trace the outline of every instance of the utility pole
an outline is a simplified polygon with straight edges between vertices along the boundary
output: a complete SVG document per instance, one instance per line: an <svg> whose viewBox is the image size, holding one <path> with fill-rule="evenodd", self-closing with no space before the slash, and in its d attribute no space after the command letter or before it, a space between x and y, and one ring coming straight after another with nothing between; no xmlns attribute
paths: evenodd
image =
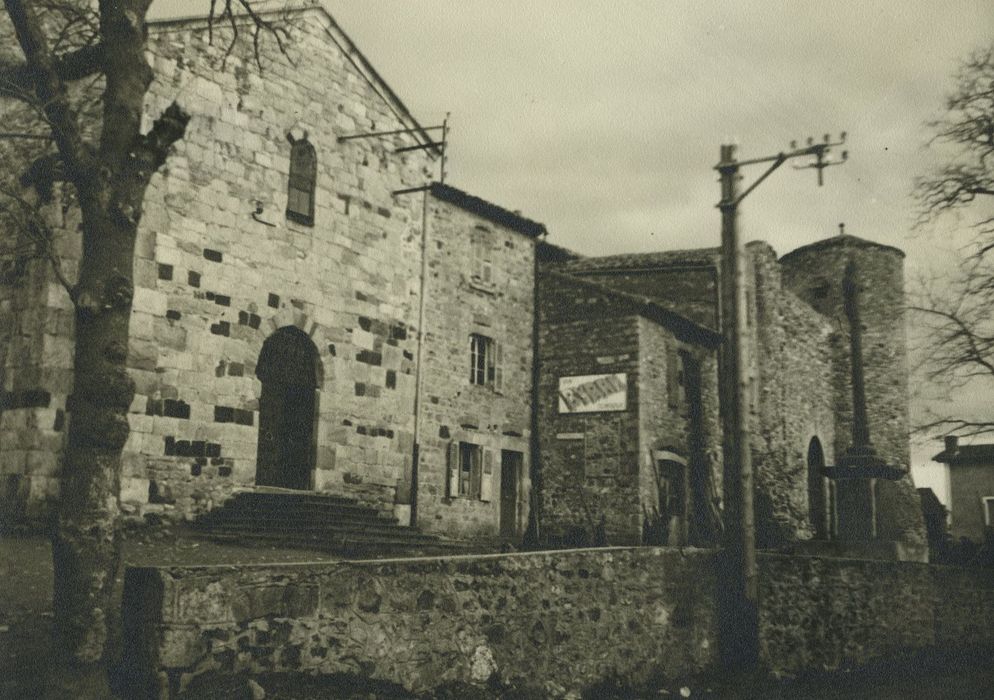
<svg viewBox="0 0 994 700"><path fill-rule="evenodd" d="M796 168L817 168L819 186L823 184L822 169L846 161L847 153L843 150L841 160L832 161L825 158L832 147L842 145L846 139L843 131L838 142L832 142L828 134L820 144L809 138L806 146L799 149L793 141L789 151L766 157L737 161L735 145L721 145L720 162L714 167L720 173L721 199L718 205L722 215L721 281L721 321L723 341L721 402L723 407L725 520L720 587L723 595L720 611L722 629L720 637L722 662L729 670L746 671L755 667L758 657L758 600L753 496L754 490L750 440L750 393L748 339L749 335L745 278L746 272L737 219L739 203L788 159L803 157L814 159ZM768 169L743 191L739 192L739 170L742 166L770 162Z"/></svg>

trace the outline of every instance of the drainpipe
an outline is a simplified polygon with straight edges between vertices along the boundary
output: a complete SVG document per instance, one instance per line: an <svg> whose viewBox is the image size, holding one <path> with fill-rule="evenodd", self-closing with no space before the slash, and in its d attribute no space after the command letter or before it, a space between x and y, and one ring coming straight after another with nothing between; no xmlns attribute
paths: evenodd
<svg viewBox="0 0 994 700"><path fill-rule="evenodd" d="M421 400L423 389L423 375L422 368L426 321L427 262L428 210L430 191L426 189L423 194L422 216L421 269L419 304L419 312L415 377L414 416L414 426L410 494L410 526L415 527L417 523L418 482L421 435Z"/></svg>

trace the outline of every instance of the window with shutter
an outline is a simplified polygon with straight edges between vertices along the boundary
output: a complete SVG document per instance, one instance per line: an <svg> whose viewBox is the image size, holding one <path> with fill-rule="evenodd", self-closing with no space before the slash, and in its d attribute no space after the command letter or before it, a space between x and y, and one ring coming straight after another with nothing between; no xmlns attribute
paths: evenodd
<svg viewBox="0 0 994 700"><path fill-rule="evenodd" d="M317 167L316 150L305 138L291 142L290 167L288 183L288 192L286 216L291 221L310 226L314 225L314 207Z"/></svg>
<svg viewBox="0 0 994 700"><path fill-rule="evenodd" d="M449 454L450 463L448 496L458 496L490 501L492 490L491 480L493 471L492 455L488 456L488 452L479 445L466 442L450 443Z"/></svg>

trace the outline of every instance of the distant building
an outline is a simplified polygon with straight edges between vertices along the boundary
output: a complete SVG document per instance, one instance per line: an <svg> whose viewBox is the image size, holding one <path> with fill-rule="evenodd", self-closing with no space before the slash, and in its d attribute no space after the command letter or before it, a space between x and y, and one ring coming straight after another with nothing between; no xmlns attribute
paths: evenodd
<svg viewBox="0 0 994 700"><path fill-rule="evenodd" d="M934 461L946 465L948 488L949 532L954 538L965 537L978 541L984 541L988 529L994 527L994 444L960 445L956 436L948 436L945 442L945 449L933 457Z"/></svg>

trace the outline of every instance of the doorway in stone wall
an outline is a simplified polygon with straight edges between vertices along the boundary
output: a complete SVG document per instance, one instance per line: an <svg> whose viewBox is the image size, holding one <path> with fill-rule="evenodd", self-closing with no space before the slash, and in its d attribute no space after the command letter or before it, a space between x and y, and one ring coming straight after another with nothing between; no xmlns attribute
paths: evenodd
<svg viewBox="0 0 994 700"><path fill-rule="evenodd" d="M502 450L501 455L501 479L499 528L500 536L504 538L514 538L517 534L518 506L518 487L519 477L523 464L523 453L514 451Z"/></svg>
<svg viewBox="0 0 994 700"><path fill-rule="evenodd" d="M314 468L316 445L317 390L321 382L321 368L317 349L306 333L290 325L276 331L264 342L256 368L256 375L263 384L259 405L259 421L256 484L301 490L311 488L311 474Z"/></svg>

